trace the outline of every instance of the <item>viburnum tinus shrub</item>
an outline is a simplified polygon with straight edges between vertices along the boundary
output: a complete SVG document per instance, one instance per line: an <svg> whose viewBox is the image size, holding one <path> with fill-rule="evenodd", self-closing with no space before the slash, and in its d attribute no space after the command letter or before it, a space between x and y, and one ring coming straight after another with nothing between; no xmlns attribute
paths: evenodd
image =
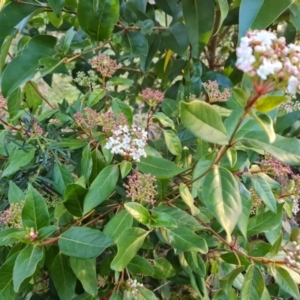
<svg viewBox="0 0 300 300"><path fill-rule="evenodd" d="M298 94L300 86L300 48L295 40L299 16L299 4L286 0L275 1L270 5L249 1L182 0L130 1L109 0L47 1L0 1L0 77L1 87L0 110L0 299L90 299L181 299L299 299L300 269L299 214L300 176L299 107Z"/></svg>

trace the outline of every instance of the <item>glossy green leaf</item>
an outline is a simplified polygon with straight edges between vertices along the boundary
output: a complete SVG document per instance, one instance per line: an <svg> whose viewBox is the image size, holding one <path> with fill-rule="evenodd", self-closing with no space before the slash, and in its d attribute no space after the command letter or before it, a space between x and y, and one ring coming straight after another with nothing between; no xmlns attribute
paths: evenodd
<svg viewBox="0 0 300 300"><path fill-rule="evenodd" d="M158 178L159 179L165 179L170 178L183 172L183 169L179 168L177 165L170 161L162 158L148 156L145 158L141 158L140 162L137 162L138 169L142 172L146 174L150 173L152 175Z"/></svg>
<svg viewBox="0 0 300 300"><path fill-rule="evenodd" d="M38 71L39 61L42 57L51 56L55 53L54 48L57 40L55 37L47 35L36 35L29 41L28 45L25 49L20 55L16 57L8 64L3 73L2 78L1 86L2 90L2 94L6 97L10 94L16 89L23 84L27 82L33 78ZM18 75L16 78L16 73Z"/></svg>
<svg viewBox="0 0 300 300"><path fill-rule="evenodd" d="M228 14L229 10L229 6L227 0L218 0L219 7L220 13L219 11L220 15L220 19L218 28L216 33L214 34L217 34L222 26L223 23Z"/></svg>
<svg viewBox="0 0 300 300"><path fill-rule="evenodd" d="M134 218L139 222L143 224L149 224L150 220L150 214L148 210L145 207L138 203L134 202L128 202L124 204L125 209L131 214L133 218Z"/></svg>
<svg viewBox="0 0 300 300"><path fill-rule="evenodd" d="M124 34L123 39L123 43L124 47L129 54L134 57L140 57L142 62L144 56L145 59L148 52L148 42L144 35L137 31L132 31Z"/></svg>
<svg viewBox="0 0 300 300"><path fill-rule="evenodd" d="M239 220L238 221L237 225L239 229L245 238L247 238L247 230L248 222L250 214L252 203L252 197L250 193L245 187L242 183L239 183L239 189L242 202L242 214Z"/></svg>
<svg viewBox="0 0 300 300"><path fill-rule="evenodd" d="M22 108L21 102L22 100L22 95L21 90L22 89L18 88L8 96L7 101L7 107L9 114L9 116L12 121L16 118L19 118Z"/></svg>
<svg viewBox="0 0 300 300"><path fill-rule="evenodd" d="M61 12L65 2L65 0L47 0L49 4L49 5L57 16L60 16L61 14Z"/></svg>
<svg viewBox="0 0 300 300"><path fill-rule="evenodd" d="M265 286L263 277L259 269L259 268L254 265L250 265L247 270L247 272L242 286L241 293L241 299L244 300L254 300L261 299L264 289Z"/></svg>
<svg viewBox="0 0 300 300"><path fill-rule="evenodd" d="M71 173L68 168L64 165L59 165L57 162L54 166L53 179L54 183L54 187L62 196L64 193L67 185L73 183L73 178Z"/></svg>
<svg viewBox="0 0 300 300"><path fill-rule="evenodd" d="M33 227L35 231L39 230L41 228L49 225L50 224L50 220L47 206L44 199L37 190L36 190L30 185L29 185L27 193L26 192L25 203L22 212L22 219L23 227L26 228L31 228Z"/></svg>
<svg viewBox="0 0 300 300"><path fill-rule="evenodd" d="M5 228L1 230L0 231L0 246L4 246L7 245L12 244L17 241L17 239L13 237L10 237L12 233L16 233L19 232L19 229L12 227L7 227L9 228Z"/></svg>
<svg viewBox="0 0 300 300"><path fill-rule="evenodd" d="M236 268L227 275L224 277L220 279L220 284L225 293L228 295L229 292L233 285L233 283L236 278L240 273L244 271L244 267L242 266L243 267L238 267Z"/></svg>
<svg viewBox="0 0 300 300"><path fill-rule="evenodd" d="M41 241L51 236L57 231L59 230L59 227L54 225L49 225L44 227L39 230L39 235L38 239Z"/></svg>
<svg viewBox="0 0 300 300"><path fill-rule="evenodd" d="M152 266L148 261L148 260L143 257L139 256L135 256L130 262L127 267L128 271L134 274L142 274L147 276L151 276L152 275L154 271Z"/></svg>
<svg viewBox="0 0 300 300"><path fill-rule="evenodd" d="M175 126L173 121L167 116L163 113L162 112L158 112L154 114L152 118L153 121L157 121L156 120L161 123L162 126L167 127L172 127L170 128L175 129Z"/></svg>
<svg viewBox="0 0 300 300"><path fill-rule="evenodd" d="M214 9L214 1L210 0L186 0L182 2L182 8L183 14L189 37L189 40L192 47L192 57L198 57L200 52L208 42L210 38L213 29L215 12Z"/></svg>
<svg viewBox="0 0 300 300"><path fill-rule="evenodd" d="M64 37L63 38L61 45L63 52L64 53L66 54L67 53L69 49L74 36L76 32L75 33L74 28L73 26L69 29L68 29ZM64 0L60 0L62 1Z"/></svg>
<svg viewBox="0 0 300 300"><path fill-rule="evenodd" d="M131 228L133 223L133 219L131 215L126 210L122 210L117 214L108 222L103 231L104 235L105 234L116 242L124 230Z"/></svg>
<svg viewBox="0 0 300 300"><path fill-rule="evenodd" d="M68 300L72 299L75 292L76 281L76 277L71 268L69 260L66 256L61 253L58 253L53 261L53 262L51 270L53 282L60 299L63 300Z"/></svg>
<svg viewBox="0 0 300 300"><path fill-rule="evenodd" d="M98 5L96 10L94 4L94 0L79 0L78 3L77 16L79 24L83 31L85 31L93 40L98 41L104 41L108 40L110 36L114 26L117 22L119 17L119 0L97 0Z"/></svg>
<svg viewBox="0 0 300 300"><path fill-rule="evenodd" d="M126 267L136 254L141 247L148 232L140 228L129 228L125 230L120 236L117 241L117 245L118 251L116 255L111 263L111 269L121 272Z"/></svg>
<svg viewBox="0 0 300 300"><path fill-rule="evenodd" d="M154 293L150 290L143 287L138 287L137 290L138 288L140 295L139 293L138 300L157 300L157 298Z"/></svg>
<svg viewBox="0 0 300 300"><path fill-rule="evenodd" d="M277 212L277 206L276 208L277 201L274 195L270 186L263 176L260 176L260 174L257 175L252 177L252 181L253 187L256 192L260 198L271 211L275 213Z"/></svg>
<svg viewBox="0 0 300 300"><path fill-rule="evenodd" d="M132 168L132 163L128 161L124 160L123 160L120 165L120 169L121 177L124 178L126 177L131 170Z"/></svg>
<svg viewBox="0 0 300 300"><path fill-rule="evenodd" d="M206 276L206 266L204 262L199 254L195 252L185 252L184 255L184 257L188 265L192 270L192 271L201 276L204 277Z"/></svg>
<svg viewBox="0 0 300 300"><path fill-rule="evenodd" d="M181 119L184 126L197 137L206 141L223 145L228 143L227 137L226 130L222 122L221 116L217 112L215 109L208 104L202 101L195 100L189 103L181 102Z"/></svg>
<svg viewBox="0 0 300 300"><path fill-rule="evenodd" d="M83 216L83 207L84 199L88 191L88 190L78 184L68 184L65 190L64 197L64 205L71 214L75 216L79 217Z"/></svg>
<svg viewBox="0 0 300 300"><path fill-rule="evenodd" d="M90 177L90 182L95 181L93 180L97 177L101 170L103 170L106 166L106 164L105 159L101 152L97 149L96 149L92 151L92 162L93 160L92 167L92 171Z"/></svg>
<svg viewBox="0 0 300 300"><path fill-rule="evenodd" d="M270 255L271 257L277 255L277 254L279 251L280 250L283 239L283 236L281 231L280 234L276 241L275 242L272 246L271 250L270 251Z"/></svg>
<svg viewBox="0 0 300 300"><path fill-rule="evenodd" d="M131 86L134 82L134 81L128 78L120 77L113 77L107 81L108 85L117 86L119 85L124 86ZM115 100L117 100L123 103L124 103L124 102L118 99ZM127 106L130 110L130 106L129 108L126 104L126 108Z"/></svg>
<svg viewBox="0 0 300 300"><path fill-rule="evenodd" d="M28 106L32 111L34 114L38 108L43 102L43 100L39 91L37 84L34 82L29 81L29 82L26 83L23 90L23 94L24 92L26 97L26 102Z"/></svg>
<svg viewBox="0 0 300 300"><path fill-rule="evenodd" d="M183 23L177 22L171 25L168 29L162 32L162 39L165 44L167 48L180 55L184 54L188 47L189 41L189 37L188 32L186 27Z"/></svg>
<svg viewBox="0 0 300 300"><path fill-rule="evenodd" d="M84 149L82 153L81 166L81 176L84 176L86 182L89 182L89 178L91 174L92 170L92 164L93 164L91 151L90 146L91 145L87 145Z"/></svg>
<svg viewBox="0 0 300 300"><path fill-rule="evenodd" d="M114 191L119 175L118 167L115 165L111 165L104 168L98 175L94 180L90 187L88 192L84 200L84 210L83 214L87 213L101 203Z"/></svg>
<svg viewBox="0 0 300 300"><path fill-rule="evenodd" d="M118 114L123 113L125 116L129 124L131 125L133 121L133 114L131 109L127 104L120 100L115 98L115 99L112 100L112 109L115 114Z"/></svg>
<svg viewBox="0 0 300 300"><path fill-rule="evenodd" d="M13 278L14 288L15 292L19 292L21 284L22 284L25 279L32 276L35 272L37 268L38 263L42 260L44 256L44 252L42 247L37 247L30 244L31 245L27 245L24 249L20 251L16 260L15 263L13 271Z"/></svg>
<svg viewBox="0 0 300 300"><path fill-rule="evenodd" d="M212 170L206 175L203 185L202 193L203 197L203 201L212 214L215 216L218 221L223 227L226 232L229 239L230 239L231 234L238 222L238 221L242 214L242 203L237 182L231 173L227 169L221 168L214 166Z"/></svg>
<svg viewBox="0 0 300 300"><path fill-rule="evenodd" d="M184 203L188 206L191 211L191 213L193 216L198 215L200 211L194 204L194 199L188 188L184 183L180 183L179 188L180 195Z"/></svg>
<svg viewBox="0 0 300 300"><path fill-rule="evenodd" d="M169 151L174 155L181 155L182 149L181 143L180 140L173 130L163 130L163 132L166 144Z"/></svg>
<svg viewBox="0 0 300 300"><path fill-rule="evenodd" d="M185 228L173 228L175 229L170 229L169 238L171 245L178 250L186 252L200 252L204 254L208 253L208 247L205 240L201 237L189 229Z"/></svg>
<svg viewBox="0 0 300 300"><path fill-rule="evenodd" d="M277 212L275 215L273 212L269 211L263 213L255 216L249 219L247 233L248 237L262 232L266 232L275 229L281 221L282 217L282 205L277 206Z"/></svg>
<svg viewBox="0 0 300 300"><path fill-rule="evenodd" d="M298 299L300 298L298 286L297 285L291 276L288 271L283 268L279 266L274 266L276 267L271 268L271 270L275 279L276 283L280 286L280 288L296 299Z"/></svg>
<svg viewBox="0 0 300 300"><path fill-rule="evenodd" d="M161 258L157 258L152 261L152 268L153 266L154 273L151 277L155 278L156 279L164 279L172 277L175 275L175 271L171 264L168 260L163 257L159 257Z"/></svg>
<svg viewBox="0 0 300 300"><path fill-rule="evenodd" d="M71 267L73 271L76 276L80 281L85 291L90 294L96 296L98 291L98 284L96 276L96 260L95 258L91 259L79 259L71 257L70 260Z"/></svg>
<svg viewBox="0 0 300 300"><path fill-rule="evenodd" d="M151 225L155 227L160 227L173 228L178 227L178 224L176 220L170 215L166 213L160 212L155 212L151 217Z"/></svg>
<svg viewBox="0 0 300 300"><path fill-rule="evenodd" d="M9 35L7 36L6 36L1 47L0 48L0 79L2 74L2 73L5 66L7 55L8 57L8 52L11 45L12 41L14 37L14 35ZM1 34L0 36L0 43L1 41ZM1 23L1 19L0 21Z"/></svg>
<svg viewBox="0 0 300 300"><path fill-rule="evenodd" d="M71 257L82 259L88 259L93 258L98 256L108 247L113 244L113 240L98 230L85 227L78 227L74 226L76 227L72 227L63 233L60 237L58 243L60 250L62 253Z"/></svg>
<svg viewBox="0 0 300 300"><path fill-rule="evenodd" d="M26 198L25 197L25 196L21 189L12 181L10 179L9 183L8 198L10 204L15 203L19 203Z"/></svg>
<svg viewBox="0 0 300 300"><path fill-rule="evenodd" d="M11 154L8 161L8 165L3 172L1 176L2 177L7 177L13 175L23 167L27 166L33 159L35 154L35 150L36 149L32 148L26 151L20 149L16 150L12 153Z"/></svg>
<svg viewBox="0 0 300 300"><path fill-rule="evenodd" d="M274 109L280 105L281 104L289 100L290 99L286 96L270 95L266 95L268 96L263 96L258 99L255 104L255 109L260 112L268 112Z"/></svg>

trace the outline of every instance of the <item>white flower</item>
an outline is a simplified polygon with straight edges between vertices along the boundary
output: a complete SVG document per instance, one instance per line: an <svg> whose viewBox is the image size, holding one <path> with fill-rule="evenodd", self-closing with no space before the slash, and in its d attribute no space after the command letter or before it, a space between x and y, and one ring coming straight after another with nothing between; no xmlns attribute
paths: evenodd
<svg viewBox="0 0 300 300"><path fill-rule="evenodd" d="M261 31L257 31L255 37L254 36L255 41L261 42L261 45L264 46L271 46L272 44L272 40L278 39L274 33L264 30Z"/></svg>
<svg viewBox="0 0 300 300"><path fill-rule="evenodd" d="M288 93L293 94L291 95L295 95L299 86L299 82L300 83L298 79L294 76L290 76L290 78L288 80L288 85L287 89Z"/></svg>

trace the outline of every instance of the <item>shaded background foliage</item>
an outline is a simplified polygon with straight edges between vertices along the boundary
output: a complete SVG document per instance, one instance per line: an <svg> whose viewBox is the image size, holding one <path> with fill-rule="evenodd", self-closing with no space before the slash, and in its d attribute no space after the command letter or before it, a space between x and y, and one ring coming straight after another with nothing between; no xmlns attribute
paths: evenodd
<svg viewBox="0 0 300 300"><path fill-rule="evenodd" d="M299 298L298 286L300 279L297 266L286 265L285 256L297 254L299 228L293 217L292 208L298 196L297 181L286 175L279 179L271 167L260 162L267 151L283 163L300 165L299 128L297 99L292 102L294 112L278 105L289 99L281 95L269 95L256 107L257 115L247 116L242 124L237 124L253 91L251 80L235 67L237 42L251 29L270 29L285 37L288 43L295 41L300 27L300 2L289 0L155 0L65 0L53 1L16 0L0 2L0 74L2 99L0 150L2 172L0 181L2 220L0 235L0 299L230 299L250 299ZM131 162L111 153L105 146L106 139L101 122L90 128L79 126L74 115L86 108L101 114L111 108L114 114L124 114L130 126L134 121L147 128L151 137L146 148L147 156L139 162ZM156 202L154 206L143 200L132 202L123 185L137 169L144 174L150 174L156 178ZM111 79L98 72L99 81L87 84L78 74L85 76L93 69L88 60L99 53L116 60L120 66ZM210 80L216 81L220 90L230 89L231 96L228 101L212 104L202 84ZM164 91L164 101L152 109L141 100L141 92L148 87ZM51 88L54 80L60 90L60 82L71 82L72 96L67 92L50 99L41 87L46 84Z"/></svg>

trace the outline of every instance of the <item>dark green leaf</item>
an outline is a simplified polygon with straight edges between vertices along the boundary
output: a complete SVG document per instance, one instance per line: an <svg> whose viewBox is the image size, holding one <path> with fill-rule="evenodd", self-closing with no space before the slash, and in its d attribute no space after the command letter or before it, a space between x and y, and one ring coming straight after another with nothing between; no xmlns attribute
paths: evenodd
<svg viewBox="0 0 300 300"><path fill-rule="evenodd" d="M144 258L140 256L135 256L130 262L127 267L129 271L130 272L134 274L142 274L148 276L150 276L154 273L152 265Z"/></svg>
<svg viewBox="0 0 300 300"><path fill-rule="evenodd" d="M48 237L52 236L55 231L59 230L59 227L54 225L51 225L44 227L39 230L39 235L38 239L42 241L44 239L48 238Z"/></svg>
<svg viewBox="0 0 300 300"><path fill-rule="evenodd" d="M221 279L220 280L220 284L225 293L228 294L230 290L232 287L234 281L239 274L244 271L244 267L242 266L243 267L238 267L231 272L227 275Z"/></svg>
<svg viewBox="0 0 300 300"><path fill-rule="evenodd" d="M73 183L73 178L71 173L68 168L64 165L59 165L57 162L54 166L53 179L54 183L54 187L62 196L64 193L67 185Z"/></svg>
<svg viewBox="0 0 300 300"><path fill-rule="evenodd" d="M144 35L137 31L132 31L124 34L123 39L124 46L128 53L133 56L143 58L141 57L146 57L146 56L148 52L148 44L147 40Z"/></svg>
<svg viewBox="0 0 300 300"><path fill-rule="evenodd" d="M65 190L64 197L64 205L70 213L74 215L75 216L79 217L83 216L83 207L84 199L86 195L88 190L82 187L81 185L77 184L68 184Z"/></svg>
<svg viewBox="0 0 300 300"><path fill-rule="evenodd" d="M175 275L175 271L169 261L162 257L155 259L152 261L153 265L154 273L151 277L155 278L156 279L165 279L171 277L172 277Z"/></svg>
<svg viewBox="0 0 300 300"><path fill-rule="evenodd" d="M57 16L59 17L61 14L62 9L64 5L65 0L47 0L49 4L49 5Z"/></svg>
<svg viewBox="0 0 300 300"><path fill-rule="evenodd" d="M39 91L38 88L37 84L34 82L29 81L29 82L26 83L23 90L23 94L24 92L26 97L26 102L28 106L32 111L34 114L38 108L43 102L43 100Z"/></svg>
<svg viewBox="0 0 300 300"><path fill-rule="evenodd" d="M113 99L112 102L112 109L115 114L118 114L123 113L125 116L129 124L131 125L133 121L133 114L131 109L127 104L122 101L118 99Z"/></svg>
<svg viewBox="0 0 300 300"><path fill-rule="evenodd" d="M203 277L206 277L206 267L204 262L199 254L195 252L185 252L184 255L184 257L189 266L192 270L194 272L197 274L198 274Z"/></svg>
<svg viewBox="0 0 300 300"><path fill-rule="evenodd" d="M87 145L84 149L82 153L81 166L81 176L84 176L86 182L88 182L92 171L92 164L93 164L91 151L90 146L91 145Z"/></svg>
<svg viewBox="0 0 300 300"><path fill-rule="evenodd" d="M25 197L25 196L21 189L12 181L9 181L8 199L10 204L15 203L19 203L26 198Z"/></svg>

